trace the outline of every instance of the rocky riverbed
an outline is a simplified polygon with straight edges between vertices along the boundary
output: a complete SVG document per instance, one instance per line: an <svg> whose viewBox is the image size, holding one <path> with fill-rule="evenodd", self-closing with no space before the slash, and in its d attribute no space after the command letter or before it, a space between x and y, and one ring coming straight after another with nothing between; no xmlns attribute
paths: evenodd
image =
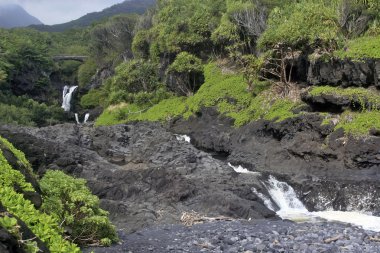
<svg viewBox="0 0 380 253"><path fill-rule="evenodd" d="M247 253L260 252L280 252L285 253L308 252L312 253L361 252L373 253L380 252L380 234L375 232L365 231L361 229L347 225L335 223L296 223L288 221L279 221L258 220L254 221L238 221L228 222L228 221L199 224L189 227L181 225L165 225L144 229L136 233L130 234L126 234L120 230L120 237L122 240L120 244L111 248L86 249L85 252L89 252L93 249L95 253L127 252L138 253L155 252L159 253L164 252L191 252L196 253L201 252L230 253L243 252Z"/></svg>
<svg viewBox="0 0 380 253"><path fill-rule="evenodd" d="M378 234L338 223L296 223L280 220L276 213L268 208L259 194L270 196L264 183L272 173L281 181L286 181L295 187L299 197L310 212L331 209L346 211L357 208L366 211L379 212L379 166L376 157L379 153L380 137L372 136L365 140L346 139L336 133L332 134L330 126L320 127L321 119L316 116L307 116L286 121L280 124L265 122L257 122L240 129L232 129L230 120L221 118L209 111L198 118L194 118L187 122L176 121L166 128L159 124L142 122L108 127L94 127L90 124L84 125L65 124L42 128L0 126L0 134L10 140L18 149L23 150L38 174L42 174L48 169L62 170L75 176L87 179L89 188L101 199L101 207L107 210L120 232L121 244L106 248L96 248L94 252L250 252L380 252ZM181 225L188 213L204 218L205 223L188 227ZM259 173L237 173L227 163L240 164ZM185 133L190 135L192 144L176 138L175 133ZM210 151L224 158L215 160ZM222 221L208 222L215 219Z"/></svg>

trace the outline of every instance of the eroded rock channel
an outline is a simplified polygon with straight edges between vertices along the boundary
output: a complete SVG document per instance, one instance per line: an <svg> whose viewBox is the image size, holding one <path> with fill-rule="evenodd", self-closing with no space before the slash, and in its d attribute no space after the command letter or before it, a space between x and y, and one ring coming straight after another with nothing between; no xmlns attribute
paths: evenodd
<svg viewBox="0 0 380 253"><path fill-rule="evenodd" d="M320 127L320 118L311 115L290 120L282 123L256 122L238 130L233 128L229 120L218 117L211 111L204 111L200 117L187 122L177 121L165 128L157 123L138 123L106 127L67 124L41 128L0 126L0 134L10 140L18 148L24 151L36 171L41 175L48 169L58 169L88 180L89 187L101 200L101 206L110 212L111 218L119 230L121 244L108 248L96 248L95 252L260 252L341 252L347 247L353 252L379 252L378 234L345 224L332 223L298 224L280 220L274 211L269 209L253 189L266 196L270 196L262 182L272 175L291 184L309 211L319 211L331 209L345 211L370 211L375 214L379 212L379 171L377 160L380 138L373 136L365 140L346 139L331 130L328 126ZM236 219L236 222L220 221L186 228L181 225L181 217L186 213L195 213L203 217ZM226 162L241 165L259 173L236 173ZM192 144L177 139L173 132L191 135ZM211 151L215 154L222 154L223 159L215 159L212 155L196 148ZM320 244L311 247L308 243L313 240ZM213 122L213 127L208 127L206 122ZM328 137L330 142L326 145L323 141Z"/></svg>

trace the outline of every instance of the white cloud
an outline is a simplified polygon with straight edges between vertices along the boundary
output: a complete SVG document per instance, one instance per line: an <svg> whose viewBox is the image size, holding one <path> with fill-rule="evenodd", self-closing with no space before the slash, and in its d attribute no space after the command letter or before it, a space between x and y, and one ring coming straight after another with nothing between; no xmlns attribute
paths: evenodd
<svg viewBox="0 0 380 253"><path fill-rule="evenodd" d="M67 22L78 18L88 13L96 11L100 11L108 7L117 3L123 2L123 0L0 0L0 3L7 3L11 2L20 4L24 9L34 16L41 20L45 24L57 24Z"/></svg>

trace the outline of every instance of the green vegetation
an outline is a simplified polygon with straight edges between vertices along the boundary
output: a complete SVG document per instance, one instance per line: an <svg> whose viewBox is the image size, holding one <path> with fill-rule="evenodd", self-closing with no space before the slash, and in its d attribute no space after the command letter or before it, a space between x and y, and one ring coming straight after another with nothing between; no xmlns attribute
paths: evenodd
<svg viewBox="0 0 380 253"><path fill-rule="evenodd" d="M258 96L254 96L246 91L246 84L242 74L223 74L218 66L214 62L205 66L205 82L194 96L187 97L175 97L164 100L155 105L138 106L135 104L122 104L108 108L97 120L97 125L109 125L122 123L128 121L144 120L153 121L166 121L178 116L187 118L196 113L203 107L216 107L220 113L235 119L235 125L240 126L254 120L262 118L281 121L294 116L292 110L299 104L287 99L276 99L272 91L261 92Z"/></svg>
<svg viewBox="0 0 380 253"><path fill-rule="evenodd" d="M0 175L0 194L1 204L12 214L23 220L30 229L34 233L46 244L52 252L80 252L79 248L75 245L63 239L62 235L63 231L58 225L58 222L53 217L41 212L37 210L32 203L24 198L23 194L17 192L13 187L18 186L23 192L30 191L34 192L34 189L30 183L26 182L25 177L18 171L13 169L9 164L2 153L2 149L6 148L12 151L22 164L30 166L22 153L14 148L9 142L2 138L0 140L3 147L1 145L0 156L0 166L2 169Z"/></svg>
<svg viewBox="0 0 380 253"><path fill-rule="evenodd" d="M351 101L355 100L360 102L360 109L364 111L368 109L376 110L380 108L380 94L376 91L372 91L368 89L362 88L345 88L326 86L318 86L320 87L315 87L310 90L309 94L313 96L317 96L323 94L328 95L332 95L340 97L348 97Z"/></svg>
<svg viewBox="0 0 380 253"><path fill-rule="evenodd" d="M364 136L368 135L371 129L380 129L380 121L379 119L380 115L380 111L368 111L357 113L359 112L353 112L347 111L340 116L340 120L335 129L343 128L346 134L350 134L354 136Z"/></svg>
<svg viewBox="0 0 380 253"><path fill-rule="evenodd" d="M40 181L41 188L44 195L44 201L41 209L52 216L67 228L72 231L69 235L71 241L81 244L95 244L102 245L102 242L117 242L117 236L114 226L109 221L107 212L99 208L99 199L94 195L89 190L84 179L76 179L69 176L60 171L48 171Z"/></svg>
<svg viewBox="0 0 380 253"><path fill-rule="evenodd" d="M345 49L340 50L335 53L336 56L342 59L346 58L362 60L361 59L371 58L380 59L380 35L377 36L367 36L354 39L348 42L345 48Z"/></svg>
<svg viewBox="0 0 380 253"><path fill-rule="evenodd" d="M33 186L29 183L21 172L11 167L3 154L3 150L11 151L18 160L17 162L27 169L29 174L34 177L31 167L24 154L18 150L10 143L5 139L0 137L0 186L0 202L7 210L12 215L22 220L34 234L48 246L51 252L68 253L80 252L80 250L73 242L85 245L88 244L95 244L108 246L112 243L117 241L117 237L115 229L108 219L108 213L99 208L99 200L96 196L92 195L86 184L85 180L73 178L59 171L48 171L39 183L43 192L43 205L39 211L29 200L25 199L23 193L30 192L35 192ZM16 236L23 236L18 231L17 220L4 216L0 216L0 225ZM32 240L25 245L29 252L37 252L38 250L36 242ZM64 237L64 233L62 225L72 231L69 235ZM71 242L65 239L69 238Z"/></svg>

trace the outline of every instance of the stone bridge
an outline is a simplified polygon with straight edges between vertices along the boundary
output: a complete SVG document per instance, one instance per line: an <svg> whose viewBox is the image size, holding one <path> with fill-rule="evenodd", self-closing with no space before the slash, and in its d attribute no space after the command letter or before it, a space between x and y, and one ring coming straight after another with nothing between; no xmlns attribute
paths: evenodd
<svg viewBox="0 0 380 253"><path fill-rule="evenodd" d="M53 56L53 61L65 61L70 60L83 62L89 57L87 56L70 55L56 55L58 56Z"/></svg>

